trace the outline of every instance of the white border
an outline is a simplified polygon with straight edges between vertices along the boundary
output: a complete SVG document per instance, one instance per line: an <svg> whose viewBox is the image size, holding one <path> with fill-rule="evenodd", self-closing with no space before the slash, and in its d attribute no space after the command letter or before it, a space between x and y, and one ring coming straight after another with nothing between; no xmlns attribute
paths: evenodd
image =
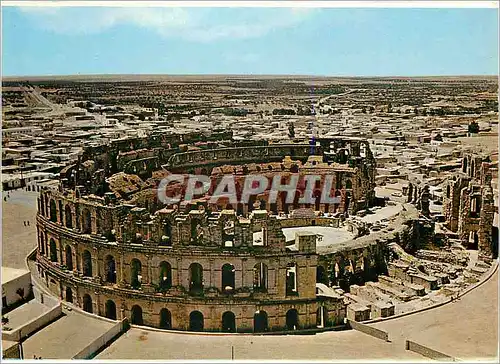
<svg viewBox="0 0 500 364"><path fill-rule="evenodd" d="M363 1L329 1L325 0L269 1L250 1L246 0L236 1L215 1L211 0L175 1L138 1L134 0L116 1L87 0L81 1L76 0L72 1L50 0L46 1L16 0L5 0L1 2L1 6L34 7L87 7L91 6L108 7L264 7L287 8L291 7L304 8L499 8L499 2L478 0L473 1L419 0L403 1L399 0Z"/></svg>

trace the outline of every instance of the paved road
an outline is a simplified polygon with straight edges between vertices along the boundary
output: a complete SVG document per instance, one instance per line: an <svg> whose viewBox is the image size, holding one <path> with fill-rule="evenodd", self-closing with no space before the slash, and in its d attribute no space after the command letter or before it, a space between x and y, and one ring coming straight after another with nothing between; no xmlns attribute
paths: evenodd
<svg viewBox="0 0 500 364"><path fill-rule="evenodd" d="M415 353L406 351L402 345L394 345L353 330L338 332L331 332L314 335L262 336L247 336L235 335L227 336L182 334L147 331L134 328L130 330L98 355L95 359L102 359L183 360L231 360L233 347L234 359L241 360L359 360L391 358L408 361L422 361L426 359Z"/></svg>

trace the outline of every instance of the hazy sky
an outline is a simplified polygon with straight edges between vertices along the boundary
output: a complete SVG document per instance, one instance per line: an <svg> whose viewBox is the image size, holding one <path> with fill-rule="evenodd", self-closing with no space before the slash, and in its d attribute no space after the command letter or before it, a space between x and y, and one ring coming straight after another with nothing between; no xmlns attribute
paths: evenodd
<svg viewBox="0 0 500 364"><path fill-rule="evenodd" d="M498 74L498 9L368 9L216 8L32 8L2 7L2 70L4 76L21 75L138 73L165 74L298 74L321 75L425 75Z"/></svg>

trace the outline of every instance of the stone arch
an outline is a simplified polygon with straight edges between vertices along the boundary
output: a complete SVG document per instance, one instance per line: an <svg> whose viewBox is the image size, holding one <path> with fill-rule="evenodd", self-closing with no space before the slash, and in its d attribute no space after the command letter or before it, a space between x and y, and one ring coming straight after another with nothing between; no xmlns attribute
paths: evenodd
<svg viewBox="0 0 500 364"><path fill-rule="evenodd" d="M73 293L71 288L70 287L66 287L65 294L66 301L70 303L73 303Z"/></svg>
<svg viewBox="0 0 500 364"><path fill-rule="evenodd" d="M65 250L65 264L68 270L73 270L73 254L72 249L70 245L66 245Z"/></svg>
<svg viewBox="0 0 500 364"><path fill-rule="evenodd" d="M203 291L203 267L198 263L192 263L189 267L189 290L191 294L201 294Z"/></svg>
<svg viewBox="0 0 500 364"><path fill-rule="evenodd" d="M50 221L55 222L57 222L57 210L55 201L52 198L50 201Z"/></svg>
<svg viewBox="0 0 500 364"><path fill-rule="evenodd" d="M49 245L50 247L50 261L55 262L57 262L58 261L57 256L57 248L55 240L52 238L51 237Z"/></svg>
<svg viewBox="0 0 500 364"><path fill-rule="evenodd" d="M109 283L116 283L116 263L114 257L111 255L107 255L105 259L105 281Z"/></svg>
<svg viewBox="0 0 500 364"><path fill-rule="evenodd" d="M189 330L192 331L203 331L204 327L204 319L203 314L199 311L193 311L190 313L189 322Z"/></svg>
<svg viewBox="0 0 500 364"><path fill-rule="evenodd" d="M268 268L266 264L261 262L256 264L255 263L253 270L254 274L253 287L254 291L258 291L265 292L267 291L268 281L267 283L268 277Z"/></svg>
<svg viewBox="0 0 500 364"><path fill-rule="evenodd" d="M254 332L257 333L261 332L265 332L269 330L268 325L268 316L266 312L262 310L259 310L255 312L254 317Z"/></svg>
<svg viewBox="0 0 500 364"><path fill-rule="evenodd" d="M222 291L225 293L230 293L234 292L235 286L235 267L231 264L227 263L223 265L221 269L222 273L222 283L221 281Z"/></svg>
<svg viewBox="0 0 500 364"><path fill-rule="evenodd" d="M71 208L68 203L67 205L66 203L65 210L65 226L68 228L72 228L72 222L73 216Z"/></svg>
<svg viewBox="0 0 500 364"><path fill-rule="evenodd" d="M462 172L467 173L468 162L467 157L464 157L462 163Z"/></svg>
<svg viewBox="0 0 500 364"><path fill-rule="evenodd" d="M347 179L345 184L345 188L348 189L352 189L352 183L350 179Z"/></svg>
<svg viewBox="0 0 500 364"><path fill-rule="evenodd" d="M85 234L90 234L92 233L91 218L91 213L89 209L85 208L82 212L82 232Z"/></svg>
<svg viewBox="0 0 500 364"><path fill-rule="evenodd" d="M84 250L84 251L82 255L82 261L83 275L87 277L91 277L92 275L92 259L91 254L88 250Z"/></svg>
<svg viewBox="0 0 500 364"><path fill-rule="evenodd" d="M287 311L286 316L286 324L287 330L297 330L299 327L299 315L297 310L295 309L291 309Z"/></svg>
<svg viewBox="0 0 500 364"><path fill-rule="evenodd" d="M236 324L235 317L234 313L230 311L227 311L223 313L222 318L222 331L225 332L236 332Z"/></svg>
<svg viewBox="0 0 500 364"><path fill-rule="evenodd" d="M140 260L135 258L131 261L130 267L131 275L131 285L132 289L138 289L141 287L142 281L142 264Z"/></svg>
<svg viewBox="0 0 500 364"><path fill-rule="evenodd" d="M172 318L171 313L168 309L164 308L162 308L159 315L160 317L159 328L164 329L171 329L172 327Z"/></svg>
<svg viewBox="0 0 500 364"><path fill-rule="evenodd" d="M134 305L131 309L131 324L136 325L142 325L144 324L143 319L143 313L142 308L138 305Z"/></svg>
<svg viewBox="0 0 500 364"><path fill-rule="evenodd" d="M170 263L166 262L167 261L162 261L159 266L159 286L161 290L167 290L171 288L172 284L172 269Z"/></svg>
<svg viewBox="0 0 500 364"><path fill-rule="evenodd" d="M84 311L89 313L93 313L93 308L92 299L90 295L89 294L85 294L83 297L83 309Z"/></svg>
<svg viewBox="0 0 500 364"><path fill-rule="evenodd" d="M115 302L111 300L107 300L105 304L105 317L110 319L115 320L117 319L117 313L116 306Z"/></svg>

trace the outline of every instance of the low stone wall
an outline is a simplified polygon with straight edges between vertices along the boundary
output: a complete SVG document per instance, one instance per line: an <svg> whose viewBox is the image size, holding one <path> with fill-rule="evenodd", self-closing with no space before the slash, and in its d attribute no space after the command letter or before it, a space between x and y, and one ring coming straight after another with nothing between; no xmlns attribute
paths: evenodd
<svg viewBox="0 0 500 364"><path fill-rule="evenodd" d="M51 295L49 295L45 293L39 288L38 284L33 284L33 291L35 299L39 302L49 307L53 307L59 304L60 302L58 298Z"/></svg>
<svg viewBox="0 0 500 364"><path fill-rule="evenodd" d="M78 353L74 355L72 359L90 359L96 353L107 345L114 338L122 332L124 332L128 326L127 318L119 322L118 322L106 332L95 339Z"/></svg>
<svg viewBox="0 0 500 364"><path fill-rule="evenodd" d="M348 326L355 330L360 331L374 337L385 341L389 341L388 333L387 332L373 327L362 323L353 321L351 320L347 320Z"/></svg>
<svg viewBox="0 0 500 364"><path fill-rule="evenodd" d="M30 321L24 325L17 328L11 331L2 331L2 340L18 341L18 342L33 332L46 325L62 315L62 306L59 302L58 304L46 312Z"/></svg>
<svg viewBox="0 0 500 364"><path fill-rule="evenodd" d="M338 218L317 217L311 218L304 218L290 217L292 218L281 219L280 217L279 221L282 228L303 227L312 226L316 226L331 227L338 228L340 224L340 219ZM314 220L314 225L312 224Z"/></svg>
<svg viewBox="0 0 500 364"><path fill-rule="evenodd" d="M429 358L440 361L456 361L456 359L448 355L427 347L425 346L409 340L407 340L405 345L406 349L412 351Z"/></svg>

